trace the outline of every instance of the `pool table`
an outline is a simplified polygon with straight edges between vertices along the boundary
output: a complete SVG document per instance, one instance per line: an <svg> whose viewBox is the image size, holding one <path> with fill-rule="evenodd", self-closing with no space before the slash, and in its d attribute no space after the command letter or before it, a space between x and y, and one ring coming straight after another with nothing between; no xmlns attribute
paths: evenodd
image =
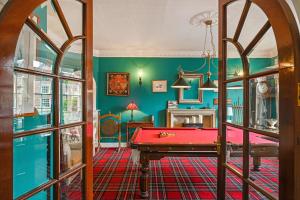
<svg viewBox="0 0 300 200"><path fill-rule="evenodd" d="M149 197L148 187L149 171L149 160L159 160L164 157L168 157L172 156L177 157L218 157L217 149L220 145L217 143L218 137L218 129L206 129L184 128L137 128L130 142L132 150L138 152L139 160L141 165L140 188L142 197L145 198ZM250 134L251 147L250 154L253 159L254 170L259 170L261 157L278 157L278 142L275 141L260 135ZM242 156L242 147L243 135L241 130L233 128L227 128L227 155L234 156Z"/></svg>

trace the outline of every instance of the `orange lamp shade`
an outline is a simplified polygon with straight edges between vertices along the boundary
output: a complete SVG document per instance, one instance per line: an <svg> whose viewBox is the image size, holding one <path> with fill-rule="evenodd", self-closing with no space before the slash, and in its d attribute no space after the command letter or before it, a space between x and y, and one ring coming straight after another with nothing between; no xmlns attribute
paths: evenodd
<svg viewBox="0 0 300 200"><path fill-rule="evenodd" d="M133 101L127 105L127 110L138 110L138 106L136 105L134 101Z"/></svg>

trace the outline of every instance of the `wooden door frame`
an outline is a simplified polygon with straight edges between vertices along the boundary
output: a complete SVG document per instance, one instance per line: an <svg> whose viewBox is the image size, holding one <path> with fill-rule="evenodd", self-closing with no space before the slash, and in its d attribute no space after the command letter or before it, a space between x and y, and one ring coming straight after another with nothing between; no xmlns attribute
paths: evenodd
<svg viewBox="0 0 300 200"><path fill-rule="evenodd" d="M13 141L14 137L13 130L13 91L14 69L13 62L16 48L20 32L28 17L33 11L37 7L47 0L26 0L26 4L23 0L11 0L6 3L0 14L0 73L0 121L0 161L0 196L4 199L13 199ZM85 184L83 189L84 199L93 199L93 157L92 153L93 143L93 0L75 0L83 3L84 8L83 17L83 33L85 37L84 54L85 52L85 67L83 71L83 76L85 80L83 84L83 119L84 123L81 123L84 131L83 138L83 179ZM55 179L47 185L40 186L36 191L40 191L52 184L56 187L60 181L72 174L74 171L61 178ZM54 125L59 121L56 115ZM55 171L60 170L56 163ZM59 137L55 136L55 140L57 141ZM70 40L73 35L68 35ZM55 194L55 199L59 199ZM62 21L65 19L59 19ZM31 195L30 193L25 195Z"/></svg>
<svg viewBox="0 0 300 200"><path fill-rule="evenodd" d="M300 156L300 108L298 105L298 98L297 85L300 81L300 43L298 26L291 10L285 0L274 0L270 1L262 0L249 0L263 10L268 18L274 32L278 50L279 74L279 89L280 93L279 106L280 119L279 120L280 127L279 129L280 133L279 162L281 163L279 169L279 199L300 199L300 160L296 158ZM221 153L218 162L218 199L225 199L225 179L226 173L224 165L226 161L226 140L225 136L226 128L226 84L224 84L226 79L226 56L227 52L225 39L227 36L227 13L226 6L238 0L219 0L219 79L220 83L219 92L219 133L221 136ZM244 112L244 121L249 121L249 116L247 112ZM244 94L244 98L246 105L249 98L248 94ZM249 144L245 143L244 151L247 152L249 148ZM244 191L243 199L248 199ZM248 190L248 187L243 186L243 190ZM245 132L246 138L250 131ZM245 88L249 87L246 82ZM242 179L244 183L247 180ZM244 127L248 122L244 123Z"/></svg>

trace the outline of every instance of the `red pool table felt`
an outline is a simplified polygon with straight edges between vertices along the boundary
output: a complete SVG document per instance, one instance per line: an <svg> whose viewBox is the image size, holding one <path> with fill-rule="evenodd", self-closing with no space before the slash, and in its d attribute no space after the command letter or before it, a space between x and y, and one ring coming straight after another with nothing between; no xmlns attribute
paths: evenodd
<svg viewBox="0 0 300 200"><path fill-rule="evenodd" d="M137 130L136 137L133 137L132 144L150 144L154 145L165 144L183 144L181 145L187 144L196 145L213 144L217 142L218 129L206 129L184 128L142 128ZM242 130L229 127L231 128L227 128L227 142L238 145L243 145L243 137ZM254 133L250 133L250 143L255 145L256 144L274 144L275 142L264 138L263 136ZM159 136L161 132L175 133L175 136L161 137Z"/></svg>

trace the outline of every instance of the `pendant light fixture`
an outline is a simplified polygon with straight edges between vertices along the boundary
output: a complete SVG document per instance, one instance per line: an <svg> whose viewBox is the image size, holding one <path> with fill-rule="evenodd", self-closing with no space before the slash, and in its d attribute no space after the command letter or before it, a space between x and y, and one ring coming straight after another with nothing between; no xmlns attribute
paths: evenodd
<svg viewBox="0 0 300 200"><path fill-rule="evenodd" d="M207 65L208 65L207 78L206 82L201 85L198 89L201 90L209 90L216 91L218 87L216 85L211 79L211 66L213 63L213 59L217 58L216 57L216 51L212 30L212 26L217 25L218 13L211 11L206 11L198 14L194 16L190 19L190 24L198 26L200 25L204 25L206 29L205 35L204 46L201 56L204 60L205 61L203 65L197 69L190 71L184 71L180 65L178 69L179 73L179 77L171 87L174 88L180 89L181 88L192 88L184 78L184 73L196 73L196 72L201 70ZM210 39L207 38L210 37Z"/></svg>
<svg viewBox="0 0 300 200"><path fill-rule="evenodd" d="M171 87L177 89L184 88L182 89L187 89L191 88L191 87L184 78L183 75L184 77L184 72L181 68L179 72L179 77L174 83Z"/></svg>
<svg viewBox="0 0 300 200"><path fill-rule="evenodd" d="M214 37L213 39L212 27L214 24L212 19L209 18L201 22L204 23L206 27L206 31L204 44L204 48L203 52L202 57L207 60L208 66L208 70L206 74L207 75L207 79L205 83L204 83L200 86L199 90L211 90L215 91L217 88L217 87L213 81L211 79L211 74L212 76L211 69L211 64L212 58L216 58L216 53L215 46L213 41ZM206 49L207 47L208 33L210 36L210 41L211 49Z"/></svg>

